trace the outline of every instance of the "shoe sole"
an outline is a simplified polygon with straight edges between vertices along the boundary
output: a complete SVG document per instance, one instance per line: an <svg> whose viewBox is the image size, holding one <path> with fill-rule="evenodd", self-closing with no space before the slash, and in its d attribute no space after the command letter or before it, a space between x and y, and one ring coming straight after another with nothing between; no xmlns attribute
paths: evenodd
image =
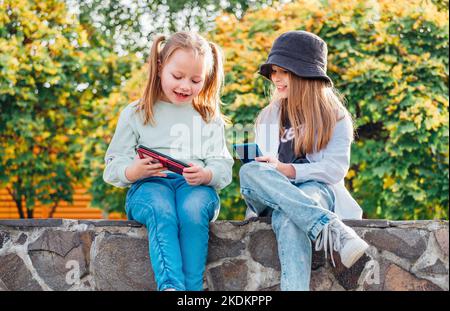
<svg viewBox="0 0 450 311"><path fill-rule="evenodd" d="M341 254L349 254L345 257L341 255L341 261L343 265L347 268L349 268L360 259L365 252L369 247L369 246L365 241L360 238L347 242L347 243L343 249L342 248Z"/></svg>

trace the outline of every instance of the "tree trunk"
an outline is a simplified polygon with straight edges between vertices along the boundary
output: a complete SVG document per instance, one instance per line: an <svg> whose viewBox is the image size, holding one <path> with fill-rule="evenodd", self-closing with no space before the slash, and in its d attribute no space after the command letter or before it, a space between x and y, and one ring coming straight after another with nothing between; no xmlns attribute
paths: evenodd
<svg viewBox="0 0 450 311"><path fill-rule="evenodd" d="M51 218L53 218L53 216L55 212L57 207L58 207L58 203L54 203L54 205L52 207L48 217Z"/></svg>
<svg viewBox="0 0 450 311"><path fill-rule="evenodd" d="M33 218L34 210L35 209L27 209L27 217L28 219L32 219Z"/></svg>
<svg viewBox="0 0 450 311"><path fill-rule="evenodd" d="M18 212L20 218L23 219L25 218L22 207L22 199L20 193L19 195L20 191L19 190L15 191L13 191L9 188L7 187L6 189L13 199L16 205Z"/></svg>

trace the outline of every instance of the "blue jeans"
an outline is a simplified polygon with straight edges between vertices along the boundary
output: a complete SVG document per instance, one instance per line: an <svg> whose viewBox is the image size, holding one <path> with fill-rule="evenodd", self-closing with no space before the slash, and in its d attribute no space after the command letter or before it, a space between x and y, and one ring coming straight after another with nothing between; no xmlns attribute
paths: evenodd
<svg viewBox="0 0 450 311"><path fill-rule="evenodd" d="M267 163L253 162L243 165L240 171L240 178L241 192L249 208L257 215L267 212L267 209L272 209L272 227L275 233L278 245L278 250L281 267L281 290L287 291L298 290L309 290L310 283L312 252L312 245L311 241L315 241L321 232L324 225L337 216L333 213L334 207L334 194L326 184L316 181L309 181L302 183L293 183L289 179Z"/></svg>
<svg viewBox="0 0 450 311"><path fill-rule="evenodd" d="M216 218L220 207L220 200L215 190L208 186L190 186L181 175L169 173L167 177L152 177L140 180L134 183L128 191L126 201L126 209L128 218L136 221L146 226L148 234L150 258L158 290L164 290L168 288L179 290L203 290L203 275L206 264L209 234L209 222Z"/></svg>

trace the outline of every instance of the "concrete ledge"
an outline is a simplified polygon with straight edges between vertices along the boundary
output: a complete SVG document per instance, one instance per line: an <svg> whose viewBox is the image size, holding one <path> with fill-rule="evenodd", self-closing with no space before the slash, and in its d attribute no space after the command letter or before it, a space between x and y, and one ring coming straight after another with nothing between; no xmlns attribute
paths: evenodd
<svg viewBox="0 0 450 311"><path fill-rule="evenodd" d="M144 227L133 221L43 219L27 220L0 220L0 290L156 290L149 258L147 233ZM340 264L336 253L337 265L335 269L324 257L322 252L313 252L311 290L449 290L449 244L448 221L422 221L354 220L346 222L371 245L367 255L363 256L350 270ZM280 267L275 238L271 228L270 218L254 218L247 221L221 221L211 224L207 270L204 279L204 287L208 290L279 290Z"/></svg>

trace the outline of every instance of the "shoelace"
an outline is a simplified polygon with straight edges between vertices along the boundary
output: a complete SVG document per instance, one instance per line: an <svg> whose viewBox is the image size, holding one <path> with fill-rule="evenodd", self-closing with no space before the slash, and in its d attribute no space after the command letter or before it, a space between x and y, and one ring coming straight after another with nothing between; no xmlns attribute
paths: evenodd
<svg viewBox="0 0 450 311"><path fill-rule="evenodd" d="M321 233L317 239L315 245L315 250L318 251L324 249L325 259L327 259L327 251L329 245L330 255L332 260L333 266L336 267L333 255L333 250L338 252L341 248L341 231L338 227L334 225L337 221L337 219L333 219L329 221L331 222L326 223L323 228ZM332 237L334 232L334 238Z"/></svg>

